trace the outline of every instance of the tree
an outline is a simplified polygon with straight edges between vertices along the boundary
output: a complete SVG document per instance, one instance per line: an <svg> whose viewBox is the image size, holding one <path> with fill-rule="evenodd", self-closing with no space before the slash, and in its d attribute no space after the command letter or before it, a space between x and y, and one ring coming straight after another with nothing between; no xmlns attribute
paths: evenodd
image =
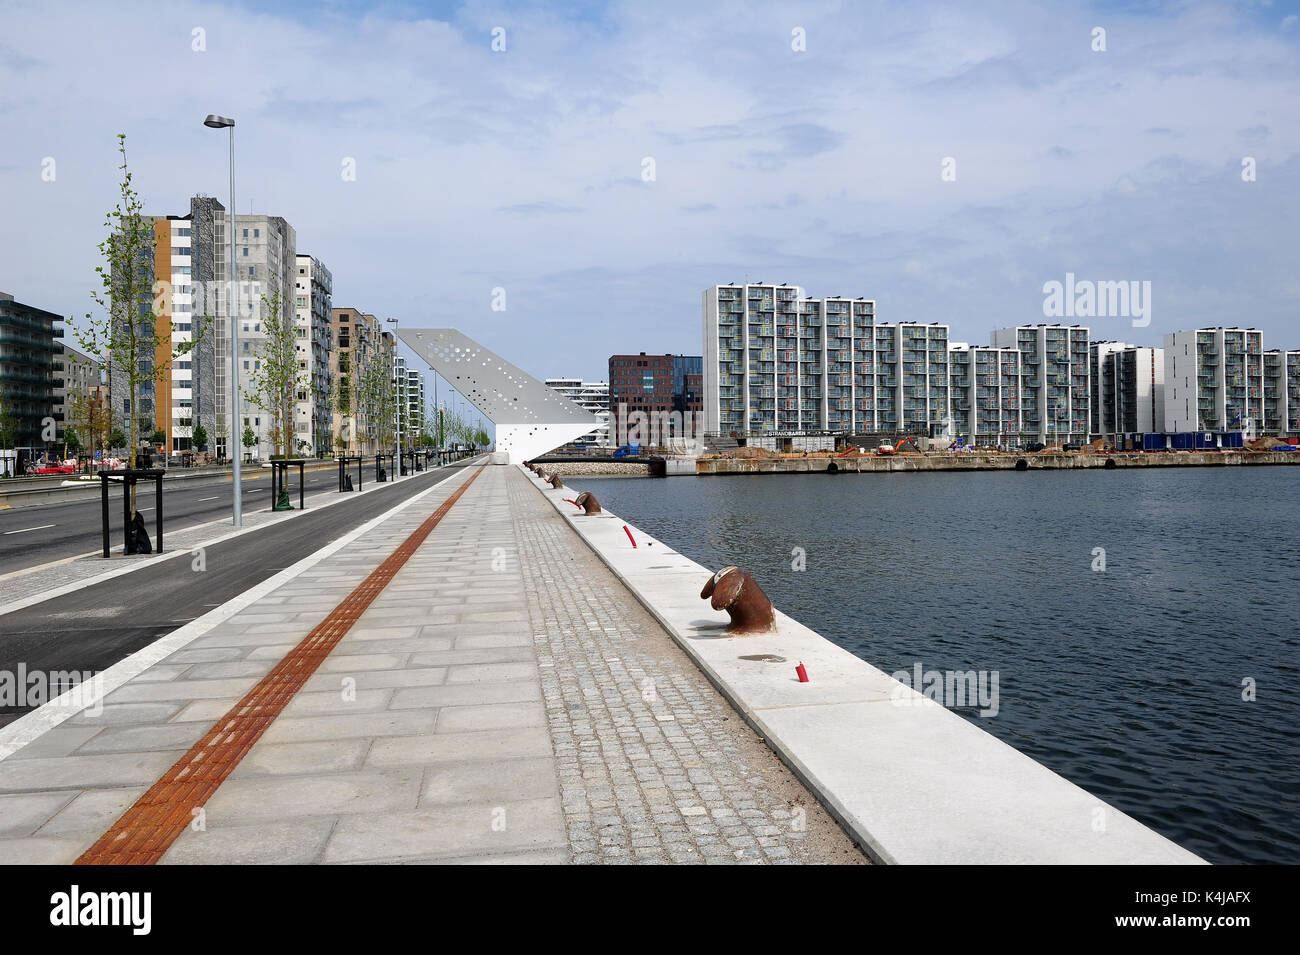
<svg viewBox="0 0 1300 955"><path fill-rule="evenodd" d="M338 388L334 396L333 410L343 419L340 424L340 437L344 444L344 450L350 453L355 453L356 429L357 379L354 371L351 352L340 353L338 362L339 370Z"/></svg>
<svg viewBox="0 0 1300 955"><path fill-rule="evenodd" d="M21 419L14 411L11 403L0 392L0 449L12 450L21 426Z"/></svg>
<svg viewBox="0 0 1300 955"><path fill-rule="evenodd" d="M208 436L205 428L200 424L194 428L192 439L192 444L195 449L205 451L208 443Z"/></svg>
<svg viewBox="0 0 1300 955"><path fill-rule="evenodd" d="M374 429L377 442L377 450L387 450L395 433L396 398L390 370L379 352L371 352L353 372L358 379L356 401L356 408L360 416L364 417L369 427Z"/></svg>
<svg viewBox="0 0 1300 955"><path fill-rule="evenodd" d="M247 452L256 447L257 443L257 437L251 426L246 425L242 433L241 438L243 449Z"/></svg>
<svg viewBox="0 0 1300 955"><path fill-rule="evenodd" d="M284 306L281 294L277 289L271 296L261 296L262 326L266 336L258 347L246 395L273 418L274 424L270 431L273 455L289 455L294 436L293 417L295 395L299 385L300 371L296 349L297 337L294 313Z"/></svg>
<svg viewBox="0 0 1300 955"><path fill-rule="evenodd" d="M150 437L150 442L155 445L165 445L167 438L166 434L160 429L156 429Z"/></svg>
<svg viewBox="0 0 1300 955"><path fill-rule="evenodd" d="M104 354L111 371L125 383L129 394L129 466L135 467L141 422L151 422L150 409L142 408L139 397L143 385L153 383L160 388L175 359L190 352L202 333L203 322L195 317L190 341L176 341L170 323L160 335L157 306L169 313L170 283L154 279L155 236L153 219L144 214L144 203L132 185L132 174L127 166L125 134L117 135L122 174L117 205L104 219L110 234L98 245L103 262L95 268L102 289L92 292L92 298L106 314L98 319L87 312L84 327L77 331L78 342L87 352ZM160 364L155 358L162 353L167 356ZM131 507L134 513L134 488Z"/></svg>
<svg viewBox="0 0 1300 955"><path fill-rule="evenodd" d="M111 432L108 439L108 444L110 448L117 448L124 447L127 441L127 437L120 428L114 427Z"/></svg>

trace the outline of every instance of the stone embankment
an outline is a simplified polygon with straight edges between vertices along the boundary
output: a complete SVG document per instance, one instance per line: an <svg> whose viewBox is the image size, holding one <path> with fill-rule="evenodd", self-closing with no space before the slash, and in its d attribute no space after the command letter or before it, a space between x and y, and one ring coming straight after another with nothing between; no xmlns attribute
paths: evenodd
<svg viewBox="0 0 1300 955"><path fill-rule="evenodd" d="M647 476L650 472L650 466L646 463L596 461L586 462L560 462L552 463L542 460L537 463L547 474L558 473L563 477L574 475L592 476L607 475Z"/></svg>

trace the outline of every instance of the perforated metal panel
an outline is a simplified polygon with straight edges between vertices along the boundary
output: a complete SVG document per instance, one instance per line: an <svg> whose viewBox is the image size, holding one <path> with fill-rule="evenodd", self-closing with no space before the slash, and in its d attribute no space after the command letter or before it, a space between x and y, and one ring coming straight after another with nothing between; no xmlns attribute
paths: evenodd
<svg viewBox="0 0 1300 955"><path fill-rule="evenodd" d="M399 326L399 338L495 425L497 450L509 452L512 463L530 459L588 433L600 424L597 418L526 372L457 330L441 328L404 328Z"/></svg>

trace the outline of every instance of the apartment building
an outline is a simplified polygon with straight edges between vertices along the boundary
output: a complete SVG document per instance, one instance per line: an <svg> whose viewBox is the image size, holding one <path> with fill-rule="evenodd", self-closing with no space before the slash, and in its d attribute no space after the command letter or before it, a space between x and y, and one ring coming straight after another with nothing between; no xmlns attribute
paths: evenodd
<svg viewBox="0 0 1300 955"><path fill-rule="evenodd" d="M1180 433L1193 432L1212 433L1243 432L1247 438L1261 434L1265 427L1264 370L1262 333L1255 329L1214 327L1175 332L1164 335L1165 425L1169 432Z"/></svg>
<svg viewBox="0 0 1300 955"><path fill-rule="evenodd" d="M220 456L227 456L232 430L253 429L255 440L245 453L262 457L272 452L271 434L276 425L274 411L258 407L247 395L251 376L258 368L257 349L265 341L263 300L279 295L283 314L293 315L296 266L296 232L283 218L256 214L234 216L236 263L229 263L230 212L215 198L194 196L185 215L153 216L155 247L150 279L155 288L155 332L162 342L151 360L160 373L157 381L146 381L138 388L136 409L130 409L129 388L120 368L109 366L109 395L115 412L125 420L134 414L143 431L158 430L168 435L172 452L191 448L194 429L201 424L209 435L209 446ZM231 321L238 321L241 393L240 421L229 423L231 372ZM232 270L237 287L238 315L232 318L228 290ZM182 343L193 343L187 353L172 362L171 356Z"/></svg>
<svg viewBox="0 0 1300 955"><path fill-rule="evenodd" d="M68 426L73 402L78 397L87 398L94 394L106 380L102 361L85 354L63 343L56 343L58 349L53 361L54 395L53 416L58 424L60 437Z"/></svg>
<svg viewBox="0 0 1300 955"><path fill-rule="evenodd" d="M1006 446L1017 442L1023 430L1020 418L1021 354L1017 349L953 343L949 350L949 379L952 428L951 435L967 446Z"/></svg>
<svg viewBox="0 0 1300 955"><path fill-rule="evenodd" d="M55 366L64 333L62 316L16 301L10 293L0 291L0 449L9 450L25 447L44 447L44 419L53 415L56 384Z"/></svg>
<svg viewBox="0 0 1300 955"><path fill-rule="evenodd" d="M319 456L329 455L333 448L333 407L331 362L334 345L332 318L332 274L317 257L299 252L296 256L296 271L293 303L300 379L295 409L295 445Z"/></svg>
<svg viewBox="0 0 1300 955"><path fill-rule="evenodd" d="M406 447L415 446L424 430L426 421L426 404L425 377L420 371L409 367L406 358L400 355L395 355L393 362L403 446Z"/></svg>
<svg viewBox="0 0 1300 955"><path fill-rule="evenodd" d="M1089 441L1092 432L1089 328L1079 326L1040 323L999 329L992 332L991 345L1000 348L1012 348L1020 352L1021 380L1021 442L1060 443Z"/></svg>
<svg viewBox="0 0 1300 955"><path fill-rule="evenodd" d="M544 384L575 403L598 418L601 425L586 434L571 442L577 446L598 447L611 447L610 429L612 390L609 382L592 382L574 377L546 378ZM630 356L615 356L623 359ZM629 369L628 378L633 374ZM611 358L611 368L615 359Z"/></svg>
<svg viewBox="0 0 1300 955"><path fill-rule="evenodd" d="M703 399L704 431L712 433L750 433L828 430L874 430L877 425L875 303L869 299L808 299L800 286L756 284L714 286L703 293ZM901 350L896 344L891 352L896 359Z"/></svg>
<svg viewBox="0 0 1300 955"><path fill-rule="evenodd" d="M1165 432L1164 383L1164 364L1163 349L1137 346L1113 342L1093 343L1091 350L1090 375L1093 393L1093 435L1118 445L1124 436L1139 434L1160 434Z"/></svg>
<svg viewBox="0 0 1300 955"><path fill-rule="evenodd" d="M360 376L364 374L366 363L375 360L383 361L380 322L375 316L353 308L332 308L332 323L335 330L335 347L331 355L331 368L335 401L332 427L334 448L341 453L354 454L374 453L374 428L360 392Z"/></svg>
<svg viewBox="0 0 1300 955"><path fill-rule="evenodd" d="M1300 438L1300 350L1273 349L1264 353L1264 429L1266 434L1295 439Z"/></svg>

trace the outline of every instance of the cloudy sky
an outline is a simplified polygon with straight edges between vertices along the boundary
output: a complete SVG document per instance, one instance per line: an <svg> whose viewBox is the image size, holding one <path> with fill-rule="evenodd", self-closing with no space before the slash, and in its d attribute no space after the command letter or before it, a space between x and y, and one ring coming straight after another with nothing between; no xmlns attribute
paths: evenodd
<svg viewBox="0 0 1300 955"><path fill-rule="evenodd" d="M21 300L71 316L88 312L105 212L115 203L115 134L125 132L135 181L152 212L184 213L192 193L228 198L226 136L200 125L209 111L235 117L238 210L284 216L297 230L299 249L320 256L335 274L334 302L419 325L456 326L535 374L603 378L612 352L700 353L702 289L749 279L802 285L809 294L874 297L880 319L949 322L954 340L986 343L991 328L1043 320L1043 284L1073 272L1079 279L1151 281L1151 326L1135 329L1126 318L1092 319L1093 337L1159 345L1164 332L1200 325L1252 325L1265 330L1265 347L1300 347L1300 3L573 3L76 3L5 1L0 17L0 114L6 145L0 156L0 287ZM505 289L505 311L492 310L493 289ZM1242 180L1245 158L1254 159L1255 181ZM41 178L46 158L54 158L54 181Z"/></svg>

